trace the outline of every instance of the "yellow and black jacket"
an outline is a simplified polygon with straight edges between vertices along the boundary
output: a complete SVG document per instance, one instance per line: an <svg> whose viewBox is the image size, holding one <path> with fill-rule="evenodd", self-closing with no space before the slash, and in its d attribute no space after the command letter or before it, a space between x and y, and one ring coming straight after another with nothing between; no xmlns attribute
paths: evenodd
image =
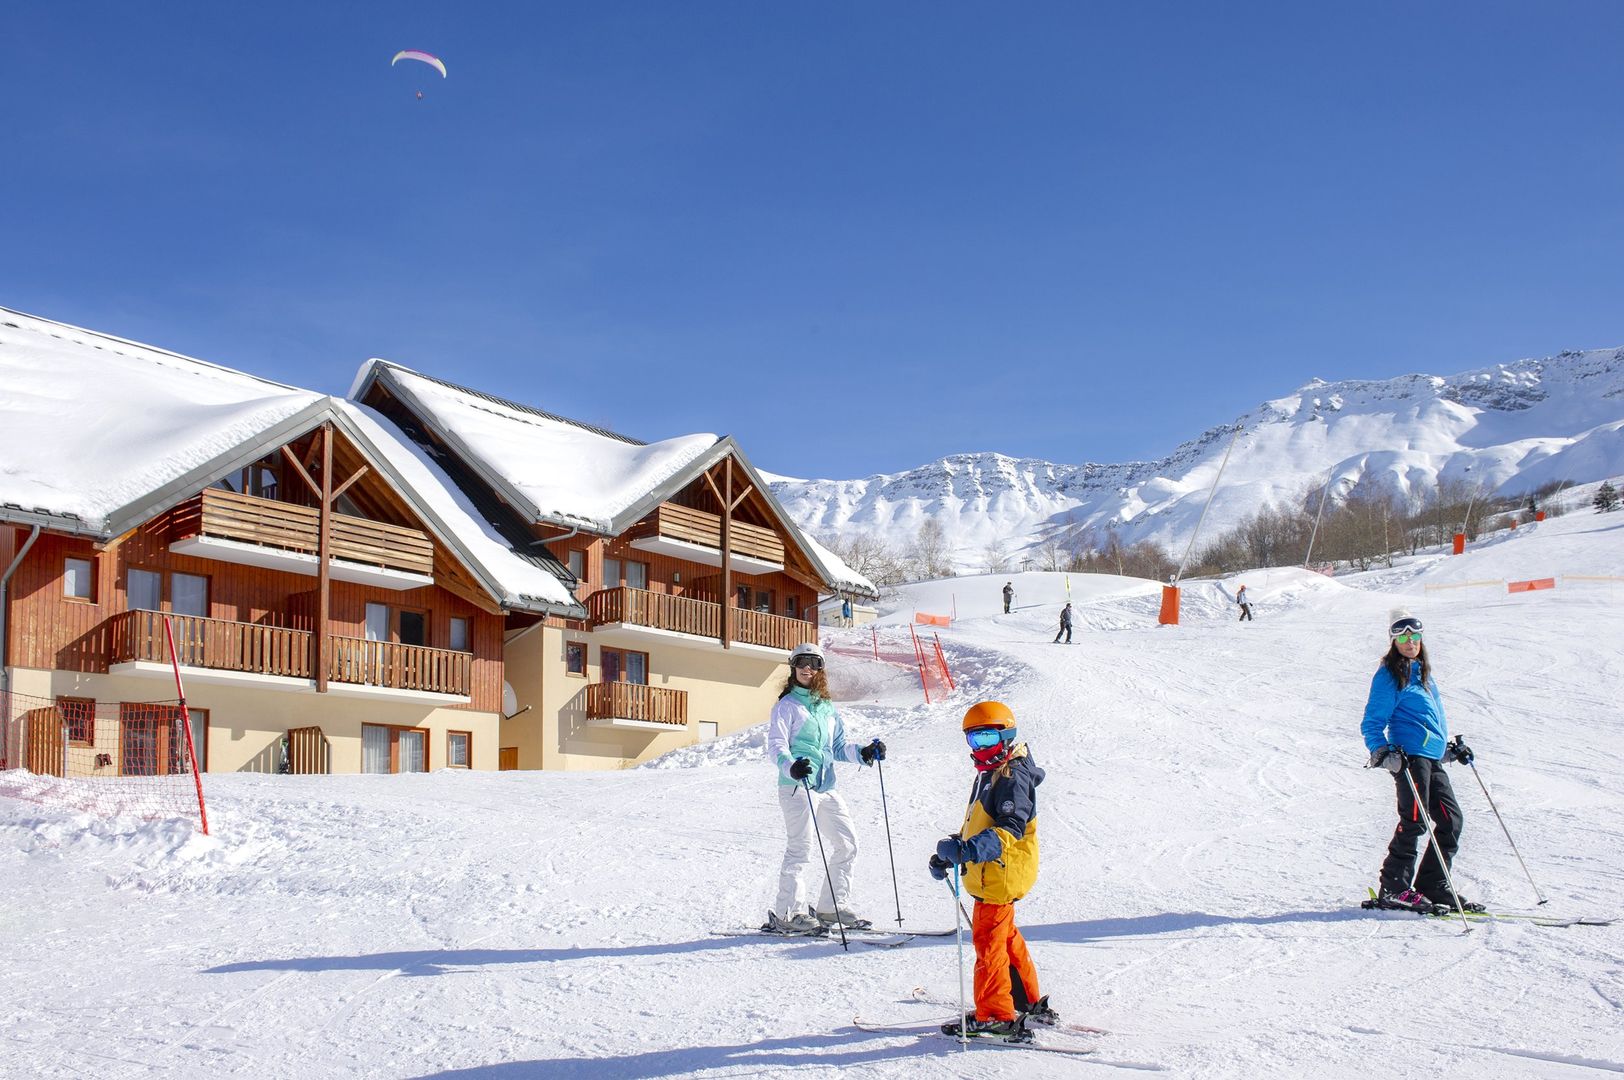
<svg viewBox="0 0 1624 1080"><path fill-rule="evenodd" d="M960 833L974 860L965 863L963 880L966 890L981 901L994 904L1009 904L1022 898L1032 887L1038 874L1039 852L1035 792L1046 773L1035 764L1024 743L1017 745L1004 765L990 772L978 774Z"/></svg>

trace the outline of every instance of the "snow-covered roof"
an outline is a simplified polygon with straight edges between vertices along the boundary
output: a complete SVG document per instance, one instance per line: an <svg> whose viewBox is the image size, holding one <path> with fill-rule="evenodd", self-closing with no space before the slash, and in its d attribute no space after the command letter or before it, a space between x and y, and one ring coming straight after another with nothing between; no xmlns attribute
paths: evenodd
<svg viewBox="0 0 1624 1080"><path fill-rule="evenodd" d="M120 534L327 421L333 422L399 490L432 533L482 579L494 598L507 606L578 615L584 613L561 580L538 559L514 550L433 462L389 421L363 406L262 379L160 349L0 308L0 520L30 521L99 538Z"/></svg>
<svg viewBox="0 0 1624 1080"><path fill-rule="evenodd" d="M260 438L315 406L323 396L146 345L0 308L0 495L0 505L54 519L64 527L98 536L126 529L154 493L197 476L237 448L261 445Z"/></svg>
<svg viewBox="0 0 1624 1080"><path fill-rule="evenodd" d="M480 475L481 479L533 522L586 529L611 536L625 531L663 498L692 482L701 472L729 455L742 465L754 486L832 589L877 596L876 586L798 528L732 438L700 433L650 444L422 374L378 358L361 366L349 394L362 400L373 382L380 382Z"/></svg>
<svg viewBox="0 0 1624 1080"><path fill-rule="evenodd" d="M413 411L531 521L612 534L624 527L619 518L717 444L716 434L688 435L648 444L420 374L387 361L373 359L362 366L350 396L360 400L372 379L385 378L391 391L409 402Z"/></svg>

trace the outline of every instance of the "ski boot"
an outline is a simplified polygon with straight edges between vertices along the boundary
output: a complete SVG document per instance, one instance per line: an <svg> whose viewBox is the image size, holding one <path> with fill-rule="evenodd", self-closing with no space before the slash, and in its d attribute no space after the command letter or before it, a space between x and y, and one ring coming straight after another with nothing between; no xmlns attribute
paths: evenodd
<svg viewBox="0 0 1624 1080"><path fill-rule="evenodd" d="M1055 1026L1061 1021L1058 1014L1049 1004L1049 999L1046 995L1033 1003L1023 1013L1022 1020L1026 1025L1035 1024L1045 1026Z"/></svg>
<svg viewBox="0 0 1624 1080"><path fill-rule="evenodd" d="M827 928L806 913L798 913L785 919L770 911L766 923L760 928L763 932L788 936L821 936L827 933Z"/></svg>
<svg viewBox="0 0 1624 1080"><path fill-rule="evenodd" d="M992 1038L1011 1043L1023 1043L1035 1041L1033 1035L1026 1027L1023 1018L1011 1020L979 1020L972 1014L967 1014L962 1023L950 1022L941 1027L943 1034L954 1037L981 1038Z"/></svg>
<svg viewBox="0 0 1624 1080"><path fill-rule="evenodd" d="M872 921L860 918L849 912L842 909L838 912L814 911L816 921L825 928L832 929L838 924L848 929L860 929L864 930L872 928Z"/></svg>

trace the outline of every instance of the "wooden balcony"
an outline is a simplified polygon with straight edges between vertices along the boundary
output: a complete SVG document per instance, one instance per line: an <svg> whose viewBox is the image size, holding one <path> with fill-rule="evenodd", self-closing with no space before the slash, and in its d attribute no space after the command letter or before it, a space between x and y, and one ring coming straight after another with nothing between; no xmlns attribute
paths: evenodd
<svg viewBox="0 0 1624 1080"><path fill-rule="evenodd" d="M311 632L192 616L172 616L176 657L183 667L248 676L284 677L304 681L313 679ZM329 639L328 683L440 695L471 696L472 653L335 636ZM162 613L138 610L117 614L108 620L110 665L147 663L168 666L170 661Z"/></svg>
<svg viewBox="0 0 1624 1080"><path fill-rule="evenodd" d="M625 682L591 683L586 688L586 714L588 721L600 726L631 727L650 729L681 729L687 726L687 692Z"/></svg>
<svg viewBox="0 0 1624 1080"><path fill-rule="evenodd" d="M711 565L721 565L721 516L667 502L661 505L625 533L634 548L659 552ZM771 529L733 520L729 533L729 546L735 568L744 572L755 573L782 568L785 562L785 546L779 535Z"/></svg>
<svg viewBox="0 0 1624 1080"><path fill-rule="evenodd" d="M595 591L585 601L593 626L613 625L642 628L671 634L692 636L693 641L673 640L672 644L719 645L722 605L689 598L627 587ZM734 608L733 639L736 644L786 652L799 644L816 640L817 630L815 623L765 613Z"/></svg>
<svg viewBox="0 0 1624 1080"><path fill-rule="evenodd" d="M319 550L319 513L318 509L210 488L175 509L172 549L233 561L229 553L203 548L193 551L182 546L199 538L233 542L314 559ZM423 578L433 574L434 547L430 537L418 530L337 513L332 515L331 555L335 560Z"/></svg>

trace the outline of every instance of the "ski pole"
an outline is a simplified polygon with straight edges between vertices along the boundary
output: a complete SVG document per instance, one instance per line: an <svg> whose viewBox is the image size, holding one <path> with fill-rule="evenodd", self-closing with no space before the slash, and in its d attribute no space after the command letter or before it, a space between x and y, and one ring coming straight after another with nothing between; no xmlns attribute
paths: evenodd
<svg viewBox="0 0 1624 1080"><path fill-rule="evenodd" d="M1405 759L1402 770L1411 788L1417 809L1427 831L1427 835L1442 870L1461 919L1464 933L1471 933L1472 927L1466 917L1459 895L1454 886L1448 865L1435 834L1432 820L1420 795L1418 787Z"/></svg>
<svg viewBox="0 0 1624 1080"><path fill-rule="evenodd" d="M878 770L882 797L882 813L884 818L893 879L894 896L896 900L897 910L896 920L900 929L903 923L903 918L900 908L900 900L888 813L883 770L883 760L876 760L875 764Z"/></svg>
<svg viewBox="0 0 1624 1080"><path fill-rule="evenodd" d="M964 973L962 908L959 887L960 874L959 867L955 864L953 877L949 885L954 896L955 906L955 931L957 950L959 1001L959 1020L958 1024L962 1050L967 1050L967 1025L965 1010L965 980Z"/></svg>
<svg viewBox="0 0 1624 1080"><path fill-rule="evenodd" d="M826 873L826 881L831 897L831 902L835 915L836 923L840 931L840 937L843 950L850 952L843 920L834 888L827 858L821 839L821 832L817 824L812 792L809 782L803 778L802 783L807 795L811 817L820 852Z"/></svg>
<svg viewBox="0 0 1624 1080"><path fill-rule="evenodd" d="M1512 849L1536 893L1539 906L1549 902L1533 878L1517 848L1488 790L1477 769L1474 760L1467 762L1484 794ZM1457 744L1462 742L1462 737L1457 735L1455 740Z"/></svg>

